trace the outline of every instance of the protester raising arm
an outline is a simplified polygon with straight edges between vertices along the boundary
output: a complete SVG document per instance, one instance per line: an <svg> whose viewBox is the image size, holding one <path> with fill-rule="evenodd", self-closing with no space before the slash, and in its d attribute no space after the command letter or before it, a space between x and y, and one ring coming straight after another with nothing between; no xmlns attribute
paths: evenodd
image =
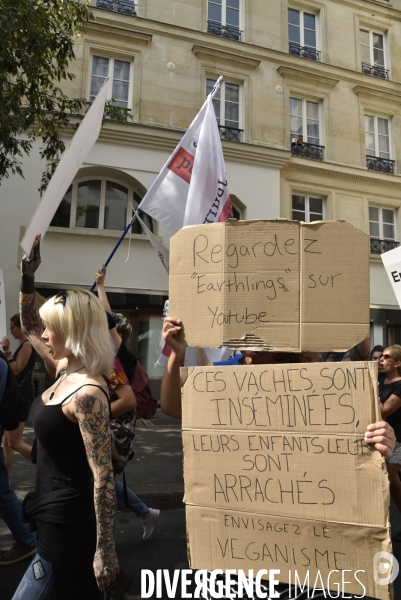
<svg viewBox="0 0 401 600"><path fill-rule="evenodd" d="M164 372L161 384L160 405L163 412L168 415L175 418L182 418L181 395L180 373L179 369L185 353L185 347L178 342L175 337L181 329L180 320L170 317L164 318L162 335L166 343L170 345L172 351L169 357L167 365Z"/></svg>
<svg viewBox="0 0 401 600"><path fill-rule="evenodd" d="M122 341L116 330L115 323L113 328L110 320L111 318L112 310L108 301L107 294L105 290L104 285L107 269L103 264L103 268L98 270L95 276L96 283L98 294L99 299L103 307L108 315L109 325L109 331L111 336L117 352L120 347Z"/></svg>
<svg viewBox="0 0 401 600"><path fill-rule="evenodd" d="M41 236L36 236L31 252L29 256L24 255L21 262L21 267L22 278L20 296L20 309L21 327L26 333L32 346L43 360L50 375L54 378L67 364L66 360L57 361L51 356L47 347L41 337L45 329L43 322L40 316L36 301L36 297L34 276L41 263L40 248L40 244Z"/></svg>

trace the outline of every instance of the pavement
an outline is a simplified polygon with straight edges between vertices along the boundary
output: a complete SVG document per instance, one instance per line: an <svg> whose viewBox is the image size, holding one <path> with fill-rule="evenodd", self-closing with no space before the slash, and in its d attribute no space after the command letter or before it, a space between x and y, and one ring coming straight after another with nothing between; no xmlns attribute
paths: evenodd
<svg viewBox="0 0 401 600"><path fill-rule="evenodd" d="M127 484L148 507L158 508L162 511L151 538L145 542L142 541L142 522L119 502L116 520L116 550L119 558L120 566L134 574L134 580L126 596L126 600L138 600L143 597L141 593L141 571L147 569L155 573L157 569L167 569L172 576L174 569L188 569L185 516L184 506L182 501L184 490L182 460L181 421L165 416L159 410L152 421L138 421L136 429L135 448L135 456L128 464L125 470ZM20 501L34 487L35 467L16 453L10 477L11 483ZM0 600L11 600L29 562L24 561L15 565L0 568ZM8 549L12 543L11 533L0 519L0 551ZM390 516L393 534L401 531L401 514L391 505ZM401 600L401 573L394 583L394 600ZM28 422L24 437L29 444L33 439L33 431ZM393 545L395 556L401 564L401 542ZM178 599L182 597L179 589L175 597ZM288 594L283 593L281 600L288 598ZM168 599L164 592L161 600ZM150 598L157 598L154 593Z"/></svg>

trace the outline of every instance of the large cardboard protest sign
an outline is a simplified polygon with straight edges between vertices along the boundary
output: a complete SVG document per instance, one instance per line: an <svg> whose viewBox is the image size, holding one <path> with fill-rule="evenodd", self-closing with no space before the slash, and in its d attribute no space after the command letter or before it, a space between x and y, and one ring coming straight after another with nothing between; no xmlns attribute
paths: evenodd
<svg viewBox="0 0 401 600"><path fill-rule="evenodd" d="M306 350L315 351L335 350L343 352L369 336L369 265L368 236L348 223L337 221L306 223L285 220L265 221L230 221L225 223L193 226L182 229L170 241L170 315L179 317L185 325L181 341L189 346L210 347L226 346L242 349L294 351Z"/></svg>
<svg viewBox="0 0 401 600"><path fill-rule="evenodd" d="M391 552L388 511L389 487L382 455L363 442L366 425L380 419L377 395L377 367L370 362L260 365L231 367L189 367L181 370L183 417L184 472L188 546L191 569L280 570L279 581L291 583L310 581L308 586L336 590L338 582L343 593L385 599L389 598L389 586L377 584L374 577L382 579L385 574L374 559L377 552Z"/></svg>

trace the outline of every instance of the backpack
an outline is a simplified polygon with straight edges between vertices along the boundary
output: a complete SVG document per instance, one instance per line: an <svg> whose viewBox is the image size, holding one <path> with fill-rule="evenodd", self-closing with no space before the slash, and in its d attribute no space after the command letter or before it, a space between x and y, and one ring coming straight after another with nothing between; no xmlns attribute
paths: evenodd
<svg viewBox="0 0 401 600"><path fill-rule="evenodd" d="M6 356L0 350L0 358L6 362L8 371L7 374L7 379L3 395L0 401L0 425L7 431L12 431L18 428L20 422L21 406L21 401L17 381L15 376L11 368L8 364Z"/></svg>
<svg viewBox="0 0 401 600"><path fill-rule="evenodd" d="M110 420L109 425L111 441L111 451L112 463L114 474L120 474L124 469L129 460L133 459L134 453L133 446L132 446L135 435L135 423L136 419L135 414L130 412ZM133 415L132 419L130 415Z"/></svg>
<svg viewBox="0 0 401 600"><path fill-rule="evenodd" d="M157 401L154 397L151 390L149 378L147 373L144 368L137 359L130 382L130 383L135 395L137 402L136 413L138 418L150 419L155 415L157 408Z"/></svg>

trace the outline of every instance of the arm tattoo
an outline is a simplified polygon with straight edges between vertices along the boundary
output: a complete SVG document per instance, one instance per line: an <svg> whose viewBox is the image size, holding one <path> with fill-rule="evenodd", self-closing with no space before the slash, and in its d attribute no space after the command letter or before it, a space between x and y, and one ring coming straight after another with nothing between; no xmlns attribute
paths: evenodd
<svg viewBox="0 0 401 600"><path fill-rule="evenodd" d="M36 337L41 340L41 336L45 329L43 322L40 316L36 301L36 292L29 294L25 294L21 292L20 295L20 315L22 328L29 337Z"/></svg>
<svg viewBox="0 0 401 600"><path fill-rule="evenodd" d="M114 568L118 565L115 553L113 535L115 507L114 494L114 479L111 460L111 445L109 427L109 408L105 399L101 399L83 392L77 392L74 399L75 405L75 413L78 421L86 451L86 455L94 476L94 499L97 527L97 549L94 562L95 574L98 568L99 573L106 565L110 568Z"/></svg>

